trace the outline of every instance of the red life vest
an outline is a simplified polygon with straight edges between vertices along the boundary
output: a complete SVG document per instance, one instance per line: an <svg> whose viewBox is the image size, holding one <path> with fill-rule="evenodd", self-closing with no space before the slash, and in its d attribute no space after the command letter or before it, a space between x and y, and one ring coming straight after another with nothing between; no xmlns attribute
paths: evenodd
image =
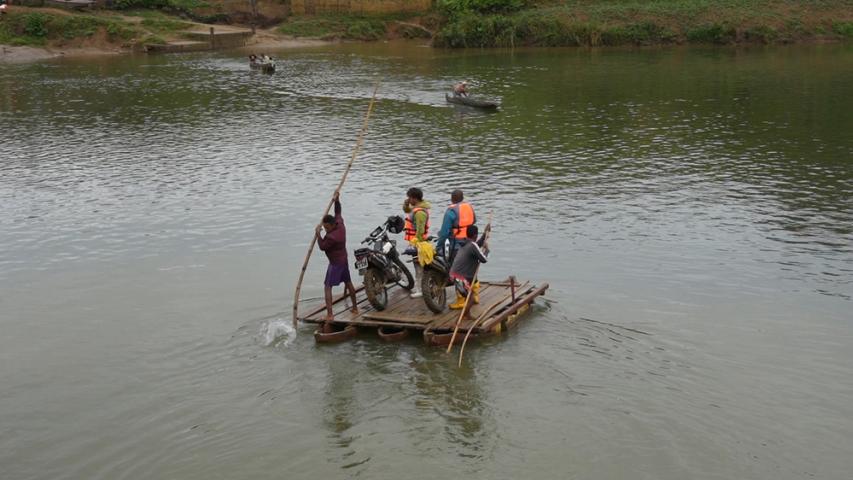
<svg viewBox="0 0 853 480"><path fill-rule="evenodd" d="M452 204L447 208L454 210L456 214L456 220L452 226L451 231L451 237L458 239L467 239L467 227L476 223L476 216L473 208L468 202L462 202L458 204Z"/></svg>
<svg viewBox="0 0 853 480"><path fill-rule="evenodd" d="M414 218L415 213L422 211L427 215L426 222L425 222L423 235L424 239L427 237L429 229L429 210L419 207L415 207L405 219L404 230L404 238L407 242L415 239L417 234Z"/></svg>

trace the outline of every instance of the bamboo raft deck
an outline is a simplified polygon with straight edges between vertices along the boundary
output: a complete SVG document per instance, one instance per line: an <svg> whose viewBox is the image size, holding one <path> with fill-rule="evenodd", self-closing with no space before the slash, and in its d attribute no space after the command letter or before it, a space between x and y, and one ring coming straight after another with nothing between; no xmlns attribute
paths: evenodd
<svg viewBox="0 0 853 480"><path fill-rule="evenodd" d="M445 309L442 313L433 313L426 306L422 298L410 299L409 292L398 287L389 288L386 310L377 311L368 302L362 286L357 288L356 295L359 313L354 315L350 310L349 297L342 295L333 300L334 323L338 326L375 327L388 327L423 331L425 342L436 345L446 344L460 314L460 310ZM518 317L525 313L533 301L547 290L548 284L535 285L529 282L520 282L511 277L503 281L481 281L480 303L472 306L470 310L471 319L460 322L458 343L470 329L472 338L499 333L514 324ZM297 317L302 322L323 324L326 306L322 303ZM449 299L453 299L453 292L449 290Z"/></svg>

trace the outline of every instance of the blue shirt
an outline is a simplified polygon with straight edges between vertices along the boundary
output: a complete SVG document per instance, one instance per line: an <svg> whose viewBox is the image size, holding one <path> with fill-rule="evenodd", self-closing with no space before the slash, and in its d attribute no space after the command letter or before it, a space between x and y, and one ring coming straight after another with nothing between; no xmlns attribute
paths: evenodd
<svg viewBox="0 0 853 480"><path fill-rule="evenodd" d="M438 236L436 248L438 252L443 252L446 240L452 237L452 232L453 226L457 221L457 215L455 209L448 208L444 214L442 224Z"/></svg>

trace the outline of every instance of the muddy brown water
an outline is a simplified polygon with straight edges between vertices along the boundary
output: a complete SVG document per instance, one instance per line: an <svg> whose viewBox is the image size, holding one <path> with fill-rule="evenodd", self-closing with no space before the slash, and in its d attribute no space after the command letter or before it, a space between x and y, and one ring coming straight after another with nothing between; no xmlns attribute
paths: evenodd
<svg viewBox="0 0 853 480"><path fill-rule="evenodd" d="M849 450L853 436L853 199L853 48L844 45L731 49L445 51L396 43L334 46L277 52L280 70L272 77L250 71L239 53L104 58L0 66L0 477L6 479L417 478L843 479L853 468ZM369 135L342 195L351 248L386 216L397 213L407 187L420 184L440 215L451 188L462 187L482 217L494 210L493 256L482 272L485 277L548 281L552 287L516 331L467 348L464 364L415 340L389 345L368 334L340 345L315 346L310 327L289 328L292 292L311 232L347 160L376 78L383 81ZM497 114L446 105L443 91L457 79L470 79L475 93L502 103ZM320 297L324 259L315 253L302 297Z"/></svg>

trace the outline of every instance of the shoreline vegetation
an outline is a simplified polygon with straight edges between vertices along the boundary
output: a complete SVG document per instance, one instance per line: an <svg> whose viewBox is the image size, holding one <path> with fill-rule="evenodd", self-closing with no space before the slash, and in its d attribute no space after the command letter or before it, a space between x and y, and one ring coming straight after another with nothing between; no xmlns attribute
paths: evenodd
<svg viewBox="0 0 853 480"><path fill-rule="evenodd" d="M476 48L538 46L605 46L687 44L769 44L835 42L853 39L853 0L473 0L434 0L432 10L421 12L357 14L353 13L323 13L311 15L291 15L289 0L263 5L257 17L251 14L249 0L243 6L221 0L114 0L111 8L80 12L61 9L20 6L14 3L0 21L0 61L16 50L5 47L27 47L27 51L59 49L92 53L143 50L146 44L161 44L180 40L189 29L213 25L218 29L239 26L249 28L254 21L259 29L252 43L275 47L277 41L298 45L302 40L345 41L372 41L402 38L416 38L430 41L437 48Z"/></svg>

